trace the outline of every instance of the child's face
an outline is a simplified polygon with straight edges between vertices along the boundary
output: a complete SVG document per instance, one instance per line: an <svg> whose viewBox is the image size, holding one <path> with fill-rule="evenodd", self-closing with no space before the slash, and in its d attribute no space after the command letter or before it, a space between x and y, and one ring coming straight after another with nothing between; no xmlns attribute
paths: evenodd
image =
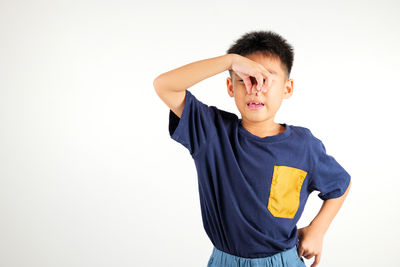
<svg viewBox="0 0 400 267"><path fill-rule="evenodd" d="M274 79L270 88L265 92L260 91L256 94L256 86L254 86L251 94L248 93L242 79L232 70L232 80L228 76L227 83L228 93L230 96L235 98L236 105L242 116L242 120L253 123L271 121L273 122L275 115L279 108L284 98L289 98L293 92L293 79L286 79L285 74L280 62L279 58L275 58L267 57L259 53L255 53L247 56L246 57L263 65L271 73L275 72ZM246 104L251 100L257 100L265 104L264 106L257 110L251 109ZM256 83L255 77L251 77L252 82Z"/></svg>

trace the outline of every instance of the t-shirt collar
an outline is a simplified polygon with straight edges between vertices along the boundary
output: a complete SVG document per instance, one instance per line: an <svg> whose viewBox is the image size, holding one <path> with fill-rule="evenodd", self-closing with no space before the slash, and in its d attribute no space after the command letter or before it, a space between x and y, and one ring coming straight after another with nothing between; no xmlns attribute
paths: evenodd
<svg viewBox="0 0 400 267"><path fill-rule="evenodd" d="M242 119L239 119L238 122L239 126L238 124L239 132L241 133L246 137L256 141L265 142L273 142L281 140L287 138L291 133L291 125L289 125L285 123L278 123L281 125L286 127L285 131L279 134L272 136L260 137L253 134L246 129L242 124Z"/></svg>

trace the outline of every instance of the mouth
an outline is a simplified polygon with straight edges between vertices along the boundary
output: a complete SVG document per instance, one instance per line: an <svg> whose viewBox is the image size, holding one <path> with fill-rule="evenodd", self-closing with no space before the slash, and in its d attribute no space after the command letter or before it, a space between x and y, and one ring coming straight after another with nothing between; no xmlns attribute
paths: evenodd
<svg viewBox="0 0 400 267"><path fill-rule="evenodd" d="M247 103L247 107L252 110L257 110L262 108L263 106L264 108L264 103L261 102L251 101Z"/></svg>

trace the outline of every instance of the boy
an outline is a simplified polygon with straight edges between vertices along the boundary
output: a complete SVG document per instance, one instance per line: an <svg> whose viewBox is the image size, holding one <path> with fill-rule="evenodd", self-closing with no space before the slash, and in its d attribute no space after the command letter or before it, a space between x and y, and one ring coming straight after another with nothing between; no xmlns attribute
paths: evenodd
<svg viewBox="0 0 400 267"><path fill-rule="evenodd" d="M293 92L293 80L289 78L293 60L293 48L279 35L270 31L257 31L244 34L228 51L226 55L194 62L160 75L154 81L154 87L158 95L169 108L169 130L171 138L185 146L189 151L195 163L197 171L202 217L204 228L214 246L207 266L306 266L302 257L309 259L316 256L312 267L317 266L321 257L323 238L331 222L341 206L349 190L351 177L346 171L332 156L328 155L322 142L312 134L308 128L282 123L274 123L274 117L283 100L289 98ZM241 120L234 114L202 103L187 89L202 80L228 69L230 76L227 80L227 90L230 97L234 97L235 103L241 115ZM318 195L324 202L319 213L307 227L297 229L296 224L301 215L309 194L315 190L320 191Z"/></svg>

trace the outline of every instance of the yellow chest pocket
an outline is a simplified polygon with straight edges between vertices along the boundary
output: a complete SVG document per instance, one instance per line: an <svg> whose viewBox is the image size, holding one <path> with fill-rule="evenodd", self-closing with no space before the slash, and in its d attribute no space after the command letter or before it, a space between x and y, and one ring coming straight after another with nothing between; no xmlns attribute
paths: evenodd
<svg viewBox="0 0 400 267"><path fill-rule="evenodd" d="M300 200L300 194L302 185L307 173L306 171L297 168L286 166L275 166L274 167L272 180L270 190L270 194L268 202L268 209L274 217L289 218L294 218L299 206Z"/></svg>

